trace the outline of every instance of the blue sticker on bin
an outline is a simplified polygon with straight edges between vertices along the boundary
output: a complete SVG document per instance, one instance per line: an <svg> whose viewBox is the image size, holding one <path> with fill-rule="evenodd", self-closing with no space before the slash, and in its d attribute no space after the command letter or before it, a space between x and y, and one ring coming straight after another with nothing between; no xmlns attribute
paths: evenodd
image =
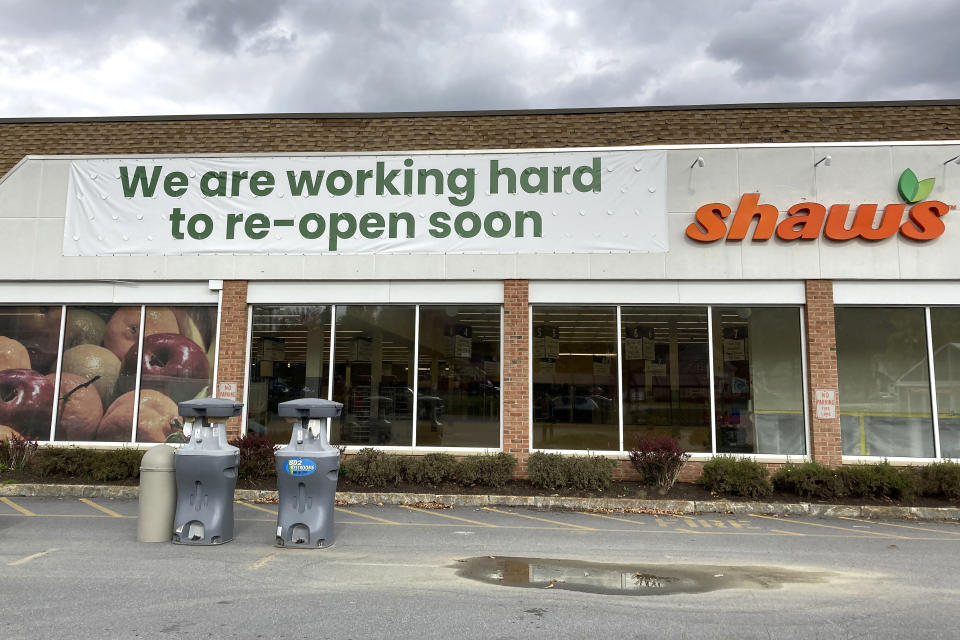
<svg viewBox="0 0 960 640"><path fill-rule="evenodd" d="M295 458L285 461L284 468L287 473L292 476L307 476L313 474L317 467L315 462L306 458Z"/></svg>

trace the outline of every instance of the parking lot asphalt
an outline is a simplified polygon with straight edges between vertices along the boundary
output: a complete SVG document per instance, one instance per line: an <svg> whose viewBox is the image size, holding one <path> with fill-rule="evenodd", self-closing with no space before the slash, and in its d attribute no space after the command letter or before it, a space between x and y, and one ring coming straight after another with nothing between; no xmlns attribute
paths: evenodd
<svg viewBox="0 0 960 640"><path fill-rule="evenodd" d="M235 540L213 548L136 542L138 501L128 499L5 497L0 498L0 601L8 614L0 619L0 637L19 638L204 638L212 636L282 638L417 638L582 637L603 633L619 637L748 638L956 637L955 603L960 592L960 525L948 522L744 514L652 514L609 511L558 511L498 506L432 509L406 505L353 504L335 507L336 544L328 550L279 549L273 546L277 505L243 500L234 502Z"/></svg>

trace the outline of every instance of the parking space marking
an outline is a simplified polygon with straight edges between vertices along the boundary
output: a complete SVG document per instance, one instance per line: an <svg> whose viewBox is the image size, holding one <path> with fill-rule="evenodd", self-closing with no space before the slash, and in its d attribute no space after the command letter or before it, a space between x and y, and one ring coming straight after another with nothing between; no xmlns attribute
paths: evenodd
<svg viewBox="0 0 960 640"><path fill-rule="evenodd" d="M381 523L391 525L398 525L411 524L409 523L402 523L382 518L348 510L340 507L334 507L335 510L344 513L372 520ZM429 526L439 526L437 525L426 525Z"/></svg>
<svg viewBox="0 0 960 640"><path fill-rule="evenodd" d="M271 561L276 558L277 554L274 552L260 558L254 562L246 568L247 571L251 571L256 570L261 568Z"/></svg>
<svg viewBox="0 0 960 640"><path fill-rule="evenodd" d="M0 497L0 501L17 511L22 515L27 516L36 516L37 514L15 503L7 497Z"/></svg>
<svg viewBox="0 0 960 640"><path fill-rule="evenodd" d="M643 526L645 523L639 521L616 517L603 514L599 514L590 512L576 512L578 513L595 517L613 520L619 522L634 524L638 526Z"/></svg>
<svg viewBox="0 0 960 640"><path fill-rule="evenodd" d="M947 535L960 536L960 532L935 530L921 527L870 520L869 523L885 526L922 531L926 533L941 533ZM839 519L848 520L858 522L864 522L864 520L862 519L840 516Z"/></svg>
<svg viewBox="0 0 960 640"><path fill-rule="evenodd" d="M252 509L268 513L275 516L277 515L277 511L270 509L254 504L246 502L242 500L235 500L236 503L249 508Z"/></svg>
<svg viewBox="0 0 960 640"><path fill-rule="evenodd" d="M528 515L499 510L495 508L486 506L482 509L502 514L514 516L563 526L573 528L578 530L593 531L597 531L597 529L580 525Z"/></svg>
<svg viewBox="0 0 960 640"><path fill-rule="evenodd" d="M15 561L9 562L7 566L16 566L21 565L51 553L58 550L57 548L52 548L45 551L33 554Z"/></svg>
<svg viewBox="0 0 960 640"><path fill-rule="evenodd" d="M118 513L108 508L98 504L93 501L86 498L80 498L79 501L92 507L112 517L119 518L129 517Z"/></svg>
<svg viewBox="0 0 960 640"><path fill-rule="evenodd" d="M398 505L401 507L408 510L420 513L425 513L431 515L450 519L485 527L498 528L498 525L472 520L465 518L451 515L430 510L422 509L406 505Z"/></svg>
<svg viewBox="0 0 960 640"><path fill-rule="evenodd" d="M907 537L869 531L857 532L846 528L794 520L789 523L794 524L831 529L843 531L851 535L863 533L888 538L892 538L906 540L911 539ZM788 522L781 518L756 514L748 514L752 518L759 518L773 520L783 523Z"/></svg>
<svg viewBox="0 0 960 640"><path fill-rule="evenodd" d="M806 534L775 529L770 529L770 532L787 535L801 537L806 537Z"/></svg>

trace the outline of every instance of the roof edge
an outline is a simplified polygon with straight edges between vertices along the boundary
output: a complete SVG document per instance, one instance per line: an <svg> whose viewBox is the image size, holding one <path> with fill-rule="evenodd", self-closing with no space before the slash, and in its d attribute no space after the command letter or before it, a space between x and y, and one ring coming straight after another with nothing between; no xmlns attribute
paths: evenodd
<svg viewBox="0 0 960 640"><path fill-rule="evenodd" d="M721 104L575 108L495 110L460 110L440 111L307 113L201 114L128 116L51 117L0 118L0 124L111 122L175 121L286 119L360 119L470 117L543 115L571 115L601 113L623 113L638 112L779 109L823 109L846 108L912 107L960 106L960 99L940 100L875 101L869 102L800 102Z"/></svg>

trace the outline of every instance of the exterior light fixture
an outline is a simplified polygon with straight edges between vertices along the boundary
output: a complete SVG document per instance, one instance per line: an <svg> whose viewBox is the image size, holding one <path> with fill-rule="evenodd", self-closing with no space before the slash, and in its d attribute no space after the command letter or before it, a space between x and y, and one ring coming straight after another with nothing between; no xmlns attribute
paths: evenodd
<svg viewBox="0 0 960 640"><path fill-rule="evenodd" d="M832 158L829 154L826 155L815 163L814 168L822 163L825 166L831 166L832 162Z"/></svg>
<svg viewBox="0 0 960 640"><path fill-rule="evenodd" d="M690 166L691 170L694 166L703 167L704 167L705 162L703 157L702 156L698 156L693 162Z"/></svg>
<svg viewBox="0 0 960 640"><path fill-rule="evenodd" d="M946 165L952 162L956 164L960 165L960 153L944 162L943 164Z"/></svg>

